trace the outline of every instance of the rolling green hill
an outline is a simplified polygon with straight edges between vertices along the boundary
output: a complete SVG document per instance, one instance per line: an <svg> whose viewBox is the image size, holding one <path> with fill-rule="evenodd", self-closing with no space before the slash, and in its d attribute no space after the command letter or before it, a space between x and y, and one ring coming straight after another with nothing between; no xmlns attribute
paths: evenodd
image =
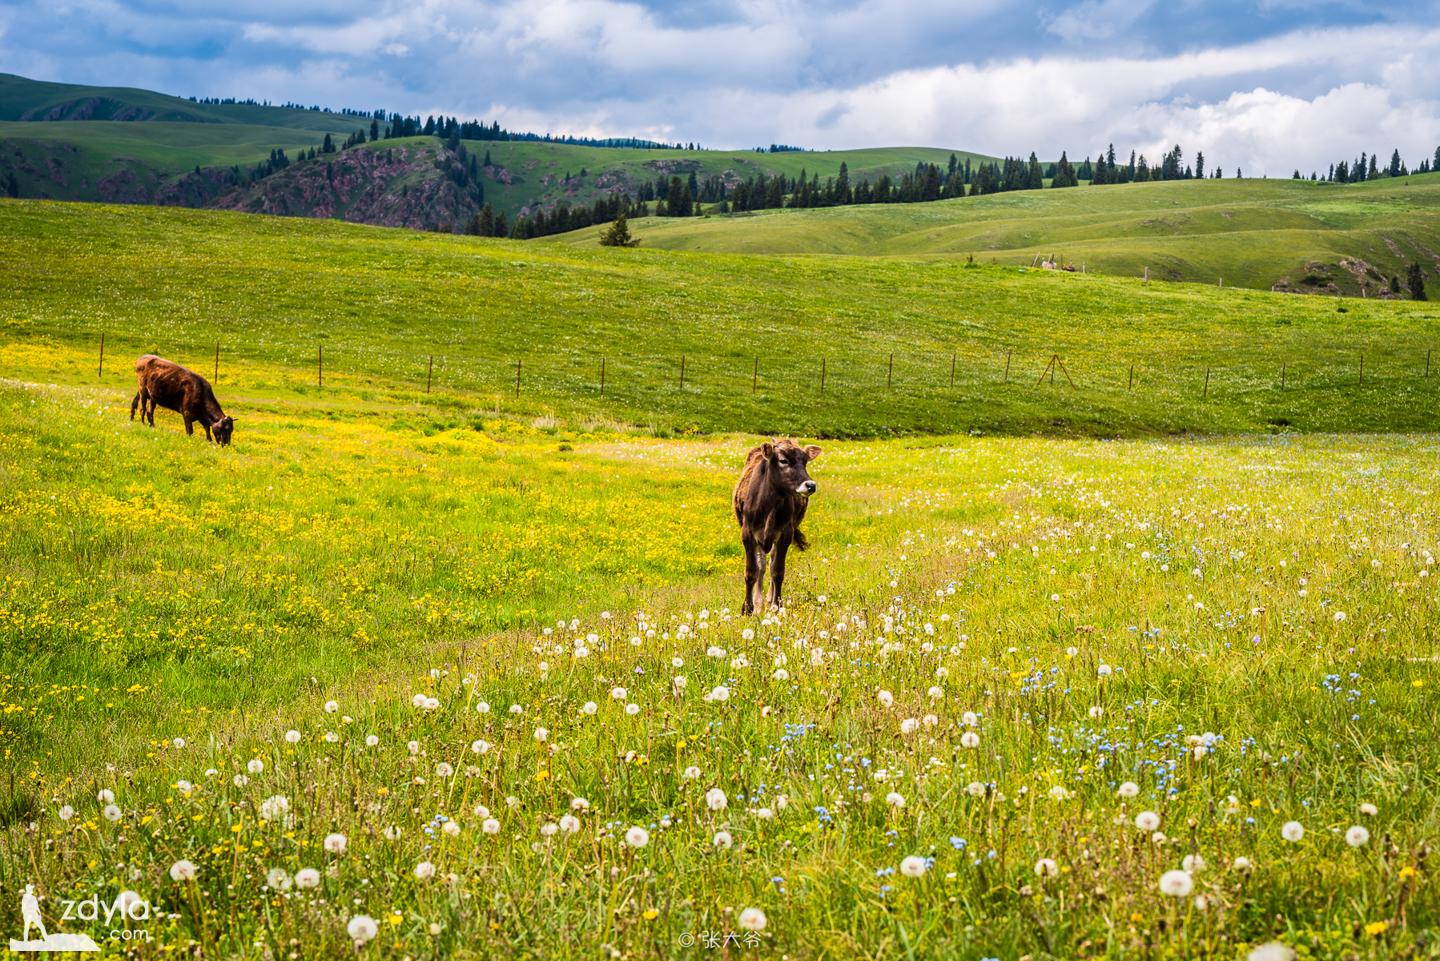
<svg viewBox="0 0 1440 961"><path fill-rule="evenodd" d="M0 178L14 172L20 196L53 199L208 205L215 197L177 182L194 168L252 167L278 148L292 154L319 145L327 133L341 140L369 120L330 112L247 104L204 104L145 90L47 83L0 73ZM953 152L960 161L994 159L971 153L924 147L812 152L697 151L601 147L530 141L466 141L466 147L483 157L488 150L493 164L483 172L486 200L511 219L529 210L564 203L583 206L615 191L637 194L641 185L665 176L721 177L732 183L755 176L818 174L822 179L836 175L844 162L855 179L902 175L920 162L946 163ZM406 213L380 222L460 225L469 216L468 208L421 211L402 198L406 183L389 184ZM296 215L329 216L345 204L322 203L313 212L288 208ZM386 146L407 146L420 138L380 142ZM431 152L441 147L436 138L423 138Z"/></svg>
<svg viewBox="0 0 1440 961"><path fill-rule="evenodd" d="M961 162L969 159L976 163L996 159L984 155L938 148L908 147L769 153L734 151L610 148L514 141L510 142L467 142L468 148L483 155L488 150L494 165L486 195L497 207L511 214L535 203L589 204L605 193L621 190L636 194L640 185L663 176L695 174L699 181L714 176L733 182L759 176L818 174L822 180L837 175L842 163L847 163L851 180L876 179L884 173L896 178L922 162L945 166L953 153Z"/></svg>
<svg viewBox="0 0 1440 961"><path fill-rule="evenodd" d="M95 86L46 82L0 73L0 121L97 121L240 124L327 131L343 135L369 124L369 119L327 111L240 103L222 104L197 103L184 98L136 88Z"/></svg>
<svg viewBox="0 0 1440 961"><path fill-rule="evenodd" d="M1432 277L1440 275L1440 173L1348 185L1286 180L1198 180L1020 192L921 204L892 204L679 219L649 218L631 223L644 245L661 249L766 254L819 254L967 258L987 263L1030 264L1050 255L1090 271L1138 277L1148 265L1152 278L1303 291L1377 295L1392 274L1402 277L1409 262L1418 260ZM597 229L566 234L563 241L583 246L597 243Z"/></svg>
<svg viewBox="0 0 1440 961"><path fill-rule="evenodd" d="M54 199L151 202L170 184L197 167L240 167L246 171L276 148L292 153L319 145L327 131L244 124L100 121L0 122L0 170L14 171L21 195Z"/></svg>
<svg viewBox="0 0 1440 961"><path fill-rule="evenodd" d="M1112 435L1270 430L1279 427L1386 431L1440 428L1440 365L1427 377L1440 335L1440 308L1428 303L1290 297L1264 292L918 258L792 257L610 249L471 238L293 219L151 207L0 201L0 259L10 266L1 281L0 364L12 379L93 383L102 334L109 356L98 386L111 401L129 399L132 357L153 351L208 370L219 343L221 398L243 410L259 384L323 407L332 402L315 369L323 348L323 383L348 385L413 426L464 424L478 410L508 410L526 417L638 425L661 433L730 430L845 436L967 431ZM432 358L434 395L422 394Z"/></svg>

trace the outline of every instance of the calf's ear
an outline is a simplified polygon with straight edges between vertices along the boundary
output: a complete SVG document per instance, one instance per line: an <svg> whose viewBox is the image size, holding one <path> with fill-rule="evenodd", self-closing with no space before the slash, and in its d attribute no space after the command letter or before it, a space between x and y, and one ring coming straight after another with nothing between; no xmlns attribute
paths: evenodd
<svg viewBox="0 0 1440 961"><path fill-rule="evenodd" d="M820 447L813 445L805 446L805 452L809 460L813 460L819 457L822 452Z"/></svg>
<svg viewBox="0 0 1440 961"><path fill-rule="evenodd" d="M762 456L767 460L771 459L774 455L775 449L774 444L770 442L766 442L761 445Z"/></svg>

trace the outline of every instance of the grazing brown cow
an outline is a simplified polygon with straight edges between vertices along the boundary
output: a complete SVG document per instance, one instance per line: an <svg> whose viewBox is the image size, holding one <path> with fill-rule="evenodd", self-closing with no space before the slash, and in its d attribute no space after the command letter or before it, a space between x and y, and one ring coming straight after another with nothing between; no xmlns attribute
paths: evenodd
<svg viewBox="0 0 1440 961"><path fill-rule="evenodd" d="M142 420L154 427L154 412L157 405L181 413L187 434L193 435L193 424L198 421L205 430L207 438L223 446L231 443L234 419L224 414L209 383L201 376L179 365L152 354L140 356L136 363L138 387L130 409L133 421L138 407Z"/></svg>
<svg viewBox="0 0 1440 961"><path fill-rule="evenodd" d="M734 493L733 504L745 552L745 597L741 613L750 615L764 599L764 580L768 555L774 554L768 603L781 606L786 554L792 543L802 551L809 545L799 527L805 516L809 496L815 493L817 484L807 474L807 464L819 456L822 450L816 446L801 447L788 439L763 443L750 450Z"/></svg>

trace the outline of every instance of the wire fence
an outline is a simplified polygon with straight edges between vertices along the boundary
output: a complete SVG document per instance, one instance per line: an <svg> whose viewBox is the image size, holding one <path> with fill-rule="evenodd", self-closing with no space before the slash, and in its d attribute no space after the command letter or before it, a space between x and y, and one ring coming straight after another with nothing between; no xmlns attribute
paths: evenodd
<svg viewBox="0 0 1440 961"><path fill-rule="evenodd" d="M266 386L321 391L338 388L381 388L420 395L475 394L498 406L510 399L533 403L579 401L609 402L631 411L652 408L670 413L703 412L718 399L730 404L802 402L811 410L861 404L876 418L892 407L978 402L986 397L1034 395L1034 403L1061 414L1083 400L1180 405L1190 409L1261 396L1302 407L1337 392L1394 390L1426 396L1435 390L1433 349L1422 343L1307 344L1289 351L1284 344L1217 357L1143 353L1137 359L1024 345L1004 346L965 342L950 350L922 349L859 352L840 344L833 355L760 354L734 350L705 354L682 351L644 354L577 348L502 356L450 345L424 352L324 340L313 343L309 357L293 342L252 353L220 342L168 346L162 351L135 338L106 333L97 338L94 375L104 381L132 374L134 357L155 351L208 377L224 403L225 391Z"/></svg>

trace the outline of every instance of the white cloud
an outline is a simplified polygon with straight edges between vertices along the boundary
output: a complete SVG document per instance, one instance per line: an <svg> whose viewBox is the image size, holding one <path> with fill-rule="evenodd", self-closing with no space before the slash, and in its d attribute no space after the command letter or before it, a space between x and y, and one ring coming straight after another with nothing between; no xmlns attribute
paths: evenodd
<svg viewBox="0 0 1440 961"><path fill-rule="evenodd" d="M1047 28L1053 33L1067 40L1085 40L1106 39L1122 32L1148 13L1153 5L1153 0L1084 0L1086 1L1063 11L1048 21Z"/></svg>
<svg viewBox="0 0 1440 961"><path fill-rule="evenodd" d="M1411 163L1431 153L1440 137L1440 32L1433 19L1411 13L1415 23L1303 29L1242 43L1196 46L1184 36L1163 36L1198 6L1191 0L1159 6L1152 0L1087 0L1065 7L1043 0L1036 15L1019 16L1000 0L974 0L958 11L952 0L752 0L696 5L683 17L631 0L61 0L70 14L59 21L88 27L22 34L21 23L42 21L45 0L0 0L0 62L8 69L48 79L145 86L182 94L213 94L482 117L521 129L596 135L634 135L736 148L781 141L819 148L929 143L990 153L1092 154L1109 142L1153 156L1175 141L1228 168L1282 176L1364 151L1398 147ZM1287 12L1286 22L1326 23L1325 2ZM1263 11L1294 0L1256 0Z"/></svg>
<svg viewBox="0 0 1440 961"><path fill-rule="evenodd" d="M819 90L757 99L751 91L731 90L711 98L718 128L710 139L745 142L742 124L727 121L742 101L776 117L772 125L794 141L817 147L918 143L960 147L998 154L1034 150L1053 158L1063 149L1082 157L1112 141L1127 151L1132 145L1153 157L1175 142L1232 168L1238 163L1251 174L1288 175L1293 167L1318 168L1362 150L1398 148L1415 163L1440 143L1440 106L1421 68L1440 61L1440 31L1359 28L1298 33L1235 47L1207 49L1168 57L1090 59L1059 57L904 71L846 90ZM1278 92L1252 78L1295 76L1316 90L1304 95ZM1385 74L1407 69L1403 83L1386 84ZM1197 96L1194 91L1211 87L1225 92L1213 97Z"/></svg>

